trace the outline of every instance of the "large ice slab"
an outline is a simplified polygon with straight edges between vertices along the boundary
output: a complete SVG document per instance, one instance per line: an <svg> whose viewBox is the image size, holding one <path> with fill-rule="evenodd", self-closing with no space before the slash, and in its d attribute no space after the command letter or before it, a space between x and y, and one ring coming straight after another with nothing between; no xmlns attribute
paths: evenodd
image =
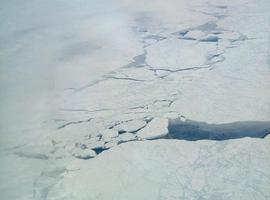
<svg viewBox="0 0 270 200"><path fill-rule="evenodd" d="M159 140L127 143L103 153L95 159L88 162L79 163L71 166L80 168L80 170L68 174L52 191L50 198L61 197L67 199L76 199L80 200L87 199L111 200L112 199L125 200L150 199L148 200L165 199L170 199L174 200L183 199L189 200L206 199L227 199L250 200L256 199L265 200L269 199L270 195L269 187L270 183L269 177L270 169L270 151L269 147L270 143L269 137L262 139L252 139L248 138L242 139L219 142L207 141L191 142L172 140Z"/></svg>

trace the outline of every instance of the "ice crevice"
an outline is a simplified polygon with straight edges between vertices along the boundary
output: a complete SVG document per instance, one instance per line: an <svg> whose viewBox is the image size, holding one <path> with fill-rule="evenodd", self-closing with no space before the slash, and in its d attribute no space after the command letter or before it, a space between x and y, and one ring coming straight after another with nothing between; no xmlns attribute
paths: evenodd
<svg viewBox="0 0 270 200"><path fill-rule="evenodd" d="M210 67L208 66L204 66L206 67L190 67L178 69L172 70L174 69L162 68L156 68L150 67L150 69L148 70L154 71L156 76L161 77L159 78L164 78L168 76L172 73L178 73L176 72L186 71L193 70L206 69ZM168 72L168 74L160 74L160 72Z"/></svg>
<svg viewBox="0 0 270 200"><path fill-rule="evenodd" d="M92 119L93 118L88 118L90 119L84 120L74 121L68 122L58 127L57 129L61 129L73 124L77 124L90 122Z"/></svg>
<svg viewBox="0 0 270 200"><path fill-rule="evenodd" d="M147 80L136 79L127 77L121 77L107 76L108 79L125 80L132 81L136 81L140 82L147 81Z"/></svg>

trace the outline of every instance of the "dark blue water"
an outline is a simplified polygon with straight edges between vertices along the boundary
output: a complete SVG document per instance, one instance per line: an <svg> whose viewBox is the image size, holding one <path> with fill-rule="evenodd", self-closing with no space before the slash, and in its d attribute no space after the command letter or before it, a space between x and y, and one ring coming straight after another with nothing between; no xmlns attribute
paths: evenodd
<svg viewBox="0 0 270 200"><path fill-rule="evenodd" d="M179 120L170 120L169 127L169 134L165 137L168 139L180 139L193 141L206 139L207 140L221 140L234 139L246 137L259 138L263 138L270 133L270 121L245 121L229 123L219 124L210 124L203 122L188 120L184 122Z"/></svg>

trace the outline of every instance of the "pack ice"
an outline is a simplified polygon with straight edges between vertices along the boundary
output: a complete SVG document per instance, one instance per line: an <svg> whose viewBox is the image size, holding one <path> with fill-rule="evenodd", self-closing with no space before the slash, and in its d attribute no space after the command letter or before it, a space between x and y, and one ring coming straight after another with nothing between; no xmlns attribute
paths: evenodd
<svg viewBox="0 0 270 200"><path fill-rule="evenodd" d="M1 23L0 28L0 101L1 105L0 126L0 200L177 200L217 200L266 200L270 199L270 82L270 65L269 34L270 0L177 0L157 1L113 0L36 1L2 0L0 4Z"/></svg>

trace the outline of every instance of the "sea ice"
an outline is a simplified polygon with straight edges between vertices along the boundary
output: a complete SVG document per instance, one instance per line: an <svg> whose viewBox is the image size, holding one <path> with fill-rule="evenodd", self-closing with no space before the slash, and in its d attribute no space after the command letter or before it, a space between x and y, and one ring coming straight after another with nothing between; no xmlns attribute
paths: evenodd
<svg viewBox="0 0 270 200"><path fill-rule="evenodd" d="M105 142L109 142L113 140L114 138L118 137L118 131L110 129L106 129L100 132L102 136L103 141Z"/></svg>
<svg viewBox="0 0 270 200"><path fill-rule="evenodd" d="M137 132L137 136L140 138L145 139L154 139L162 137L168 134L168 119L162 118L154 118L153 120L148 123L146 127Z"/></svg>
<svg viewBox="0 0 270 200"><path fill-rule="evenodd" d="M74 148L73 152L72 153L73 156L77 158L84 159L94 158L96 156L96 152L94 150L88 149Z"/></svg>
<svg viewBox="0 0 270 200"><path fill-rule="evenodd" d="M123 122L113 128L115 129L121 132L121 131L128 132L135 132L142 128L146 125L146 122L143 120L138 120L134 119L136 120L126 121L128 122Z"/></svg>
<svg viewBox="0 0 270 200"><path fill-rule="evenodd" d="M119 135L119 141L118 139L119 143L122 143L135 140L136 139L136 135L133 133L127 133L129 132L125 133Z"/></svg>

